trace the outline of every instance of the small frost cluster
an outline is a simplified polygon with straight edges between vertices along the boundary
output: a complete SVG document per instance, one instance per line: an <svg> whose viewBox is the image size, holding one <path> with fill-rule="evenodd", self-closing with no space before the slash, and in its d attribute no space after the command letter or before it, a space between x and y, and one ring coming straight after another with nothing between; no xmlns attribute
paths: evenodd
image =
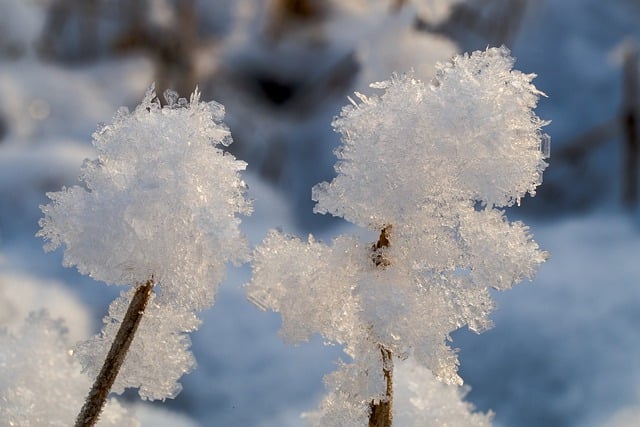
<svg viewBox="0 0 640 427"><path fill-rule="evenodd" d="M253 278L248 287L249 298L261 307L282 313L284 338L298 343L315 332L329 341L341 344L353 361L328 378L329 387L342 398L326 401L320 425L348 425L343 414L351 413L355 424L365 425L369 402L385 400L384 352L389 351L398 358L412 357L446 383L461 384L456 354L448 346L450 332L465 326L479 332L491 326L488 317L494 306L489 289L505 290L523 279L532 277L546 256L532 239L525 224L508 221L500 208L518 203L527 192L533 195L545 168L547 136L540 131L545 123L532 112L541 93L531 83L533 76L512 70L513 60L507 48L492 48L438 64L436 78L428 85L405 75L371 86L385 91L378 97L356 94L361 102L345 107L333 125L342 135L343 145L337 152L336 179L315 186L312 197L317 201L316 212L340 216L381 236L375 244L359 242L357 238L340 236L330 246L310 239L309 243L272 231L255 253ZM331 408L339 403L341 416Z"/></svg>
<svg viewBox="0 0 640 427"><path fill-rule="evenodd" d="M12 335L5 330L0 330L0 420L2 425L30 427L47 426L68 426L73 425L78 411L84 400L92 381L81 371L81 366L73 356L68 342L66 329L60 321L51 319L47 313L43 311L30 315L18 333ZM115 400L109 399L97 426L132 427L139 425Z"/></svg>
<svg viewBox="0 0 640 427"><path fill-rule="evenodd" d="M394 398L395 402L393 419L394 425L405 427L488 427L492 425L493 413L485 414L474 411L474 406L463 400L469 388L446 384L438 380L431 371L416 363L413 358L396 362L394 373ZM331 392L323 399L321 410L303 415L311 424L322 426L360 427L367 425L360 420L366 416L366 408L352 405L350 395L341 387ZM334 376L340 376L335 374L327 377L328 388L333 388L331 382Z"/></svg>
<svg viewBox="0 0 640 427"><path fill-rule="evenodd" d="M442 426L479 427L488 427L492 424L493 413L485 414L474 412L471 404L463 400L469 388L454 386L442 383L436 379L432 372L416 363L412 358L397 364L395 372L396 385L395 398L397 403L394 418L395 425L409 427L438 427Z"/></svg>
<svg viewBox="0 0 640 427"><path fill-rule="evenodd" d="M157 400L175 397L181 390L181 386L176 381L195 366L195 360L189 349L191 342L187 333L195 331L201 323L194 312L169 305L161 305L156 302L156 297L152 295L128 353L127 359L120 371L112 390L116 393L123 393L125 388L138 388L140 397L149 400ZM102 365L129 305L135 289L132 289L121 294L109 307L109 314L106 318L102 334L84 342L79 343L75 350L77 357L94 377Z"/></svg>
<svg viewBox="0 0 640 427"><path fill-rule="evenodd" d="M111 125L104 126L94 134L94 145L98 152L97 160L85 162L80 177L85 186L75 186L47 195L53 202L41 208L44 213L39 234L47 240L46 250L64 247L64 265L77 267L80 272L107 283L140 285L153 280L157 292L143 317L137 334L114 387L119 392L125 387L140 387L141 397L155 399L175 396L180 390L177 380L194 366L193 356L187 351L190 343L186 333L197 329L198 323L194 313L213 304L216 289L225 277L225 263L245 261L248 254L247 244L239 229L237 214L250 214L250 205L244 196L245 186L238 173L247 165L220 149L232 142L228 128L223 124L224 108L219 104L201 102L199 91L194 92L189 102L171 91L164 95L169 103L162 107L151 88L140 105L131 113L125 107L117 112ZM91 374L98 372L133 294L133 290L124 294L112 304L101 335L79 346L77 355Z"/></svg>

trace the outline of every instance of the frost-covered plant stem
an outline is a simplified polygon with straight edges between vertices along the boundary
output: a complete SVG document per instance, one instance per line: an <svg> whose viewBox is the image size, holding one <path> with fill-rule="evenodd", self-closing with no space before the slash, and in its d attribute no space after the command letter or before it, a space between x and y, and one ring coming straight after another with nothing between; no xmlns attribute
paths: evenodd
<svg viewBox="0 0 640 427"><path fill-rule="evenodd" d="M369 427L392 427L393 421L393 352L380 344L380 348L382 360L382 368L386 385L386 389L385 398L377 402L372 400L371 404L371 411L369 419Z"/></svg>
<svg viewBox="0 0 640 427"><path fill-rule="evenodd" d="M239 228L238 214L251 214L251 206L244 194L246 187L239 174L247 165L223 151L232 141L229 129L224 123L224 107L214 102L202 102L197 88L188 100L171 91L165 92L166 105L162 106L151 86L141 104L132 112L125 108L118 109L112 124L101 126L92 138L99 157L84 163L80 177L81 184L48 195L52 202L44 206L39 235L47 239L46 250L52 250L62 246L64 250L63 265L77 267L79 272L110 284L133 285L112 302L101 333L76 345L75 356L90 377L98 379L77 420L77 426L94 425L104 398L110 392L120 394L127 388L137 388L141 399L150 400L173 398L183 389L178 380L195 367L195 359L189 349L191 342L188 334L196 330L200 324L197 313L213 304L218 286L224 280L227 262L240 263L248 260L248 245Z"/></svg>
<svg viewBox="0 0 640 427"><path fill-rule="evenodd" d="M369 427L391 427L393 418L393 355L392 351L381 344L379 344L381 355L381 360L383 375L386 382L386 390L384 398L376 402L375 400L371 402L370 406ZM381 249L390 247L391 241L390 233L393 226L389 224L382 228L379 239L372 247L372 260L378 268L384 268L390 265L390 261L381 253Z"/></svg>
<svg viewBox="0 0 640 427"><path fill-rule="evenodd" d="M103 364L99 373L76 420L75 427L90 427L96 424L103 407L127 354L151 296L155 282L153 275L146 283L138 286Z"/></svg>
<svg viewBox="0 0 640 427"><path fill-rule="evenodd" d="M470 414L469 406L460 403L458 359L450 345L452 332L463 327L479 333L492 326L488 316L494 307L490 289L507 290L520 281L533 276L545 257L523 223L508 221L503 209L518 203L527 194L534 194L546 165L548 137L540 130L546 123L532 112L541 94L531 82L534 76L513 70L514 61L507 48L492 48L452 58L450 62L438 64L433 82L425 84L409 75L393 75L390 80L371 85L384 93L369 97L360 93L332 124L342 135L343 144L337 150L336 177L330 182L322 182L311 189L316 213L335 215L380 234L377 243L363 244L357 236L338 236L328 245L309 237L307 242L273 230L254 253L252 282L248 285L248 297L261 308L281 312L284 338L294 343L305 341L318 332L329 342L340 343L351 360L324 378L329 391L318 411L305 416L313 426L372 427L391 426L393 421L406 427L490 425L490 416ZM448 403L402 373L415 359L427 382L438 380L445 382L437 389L453 391Z"/></svg>

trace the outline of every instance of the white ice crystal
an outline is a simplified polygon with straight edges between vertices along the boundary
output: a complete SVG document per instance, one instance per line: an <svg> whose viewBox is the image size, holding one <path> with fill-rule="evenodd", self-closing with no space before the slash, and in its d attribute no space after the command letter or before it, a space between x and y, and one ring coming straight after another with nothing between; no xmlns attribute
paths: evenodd
<svg viewBox="0 0 640 427"><path fill-rule="evenodd" d="M66 329L60 320L52 320L44 311L30 314L19 334L10 334L4 330L0 330L0 425L29 427L50 426L66 427L72 425L91 385L91 379L81 372L81 365L72 357L66 334ZM135 426L139 425L116 400L109 399L97 426Z"/></svg>
<svg viewBox="0 0 640 427"><path fill-rule="evenodd" d="M249 288L249 297L254 303L262 308L280 312L283 318L282 333L285 339L292 342L307 341L313 333L321 332L326 339L343 344L353 341L354 325L358 324L358 303L353 293L358 275L357 267L367 255L362 250L358 250L357 240L347 237L338 239L332 248L311 238L307 244L296 238L271 231L253 255L254 277L259 278L260 282L271 286L261 286L255 283ZM290 285L297 282L297 286Z"/></svg>
<svg viewBox="0 0 640 427"><path fill-rule="evenodd" d="M437 380L431 372L418 364L412 359L397 363L394 373L395 387L394 399L396 403L394 417L394 423L399 426L408 427L487 427L492 425L492 414L474 412L474 407L469 403L463 400L469 388L445 384Z"/></svg>
<svg viewBox="0 0 640 427"><path fill-rule="evenodd" d="M112 389L116 393L123 393L125 388L138 388L140 397L147 400L162 400L175 397L182 389L178 381L182 376L195 368L195 359L189 349L191 342L188 333L196 330L201 322L192 311L165 305L159 305L153 293ZM104 320L105 325L101 334L79 344L75 350L78 359L87 369L92 378L96 377L114 340L135 290L131 289L112 302L108 315Z"/></svg>
<svg viewBox="0 0 640 427"><path fill-rule="evenodd" d="M223 124L224 108L215 102L200 102L200 94L196 89L189 102L172 91L165 93L168 104L161 107L152 87L134 113L122 108L116 115L113 124L104 126L94 134L94 145L99 154L96 160L84 162L81 177L84 187L77 186L47 195L53 202L41 208L45 215L40 222L42 228L38 235L47 239L46 249L64 248L64 265L77 267L80 272L107 283L128 284L134 286L111 305L102 334L77 346L77 354L85 369L95 377L100 370L137 286L152 281L158 293L153 293L112 390L119 393L128 387L137 387L142 399L162 399L174 397L180 390L179 378L195 366L187 334L197 329L199 322L194 313L213 304L216 289L224 278L227 261L244 261L248 255L247 244L239 229L238 214L250 214L250 203L244 198L245 185L238 174L247 164L222 151L221 146L231 144L230 130Z"/></svg>
<svg viewBox="0 0 640 427"><path fill-rule="evenodd" d="M530 82L533 76L512 70L513 60L506 48L495 48L453 58L451 62L439 65L436 79L428 85L407 76L394 76L390 81L374 84L385 93L371 98L359 95L360 102L346 108L333 124L342 135L343 144L337 152L336 179L315 186L313 192L317 212L336 215L381 234L377 243L359 243L358 238L337 237L331 246L310 240L308 244L273 231L254 254L254 276L248 287L249 298L263 308L281 312L283 336L298 343L317 331L328 341L342 344L354 362L345 366L349 374L337 373L328 378L328 388L338 394L340 408L325 425L350 425L344 414L367 412L367 403L385 398L381 348L400 358L412 357L446 383L463 384L457 373L458 362L454 351L449 348L450 333L465 326L479 333L492 325L488 317L493 308L490 289L506 290L521 280L532 277L546 257L521 222L509 222L500 208L517 202L527 193L534 194L546 165L541 148L547 137L541 131L544 122L532 113L540 93ZM360 405L360 411L344 406Z"/></svg>
<svg viewBox="0 0 640 427"><path fill-rule="evenodd" d="M80 272L107 283L124 284L144 283L153 275L159 284L161 299L199 309L209 306L213 301L215 289L224 277L226 262L245 259L247 247L238 227L237 213L250 213L250 207L244 196L244 184L237 173L247 165L224 152L218 146L231 144L229 129L222 123L224 108L218 104L201 102L199 91L194 92L189 103L172 95L167 98L174 103L161 107L151 88L142 102L132 113L123 108L115 115L113 124L104 126L94 134L94 144L99 154L97 160L84 162L81 177L85 187L76 186L47 194L53 202L41 208L45 215L40 224L42 228L38 235L48 240L46 250L64 246L64 265L77 267Z"/></svg>
<svg viewBox="0 0 640 427"><path fill-rule="evenodd" d="M437 65L437 76L430 85L406 75L394 77L388 81L372 85L385 91L382 95L370 97L357 94L361 102L344 108L340 117L334 121L334 126L342 135L343 145L336 153L339 160L335 167L338 175L331 183L321 183L314 188L312 198L318 202L315 211L340 216L358 225L380 228L386 224L395 224L407 215L407 211L438 204L477 201L491 207L507 206L519 201L526 193L534 194L546 165L540 148L544 138L540 129L545 123L532 112L541 93L530 83L534 75L512 70L514 60L505 47L456 57L449 62Z"/></svg>
<svg viewBox="0 0 640 427"><path fill-rule="evenodd" d="M397 362L394 371L394 425L405 427L488 427L492 425L493 414L474 412L474 406L463 400L468 388L443 383L437 380L431 371L419 365L410 357L409 359ZM354 365L343 365L340 369L327 377L328 388L333 391L323 398L319 411L303 414L311 426L360 427L367 425L368 420L367 401L355 402L353 397L359 390L357 377L362 377L362 373L354 372Z"/></svg>

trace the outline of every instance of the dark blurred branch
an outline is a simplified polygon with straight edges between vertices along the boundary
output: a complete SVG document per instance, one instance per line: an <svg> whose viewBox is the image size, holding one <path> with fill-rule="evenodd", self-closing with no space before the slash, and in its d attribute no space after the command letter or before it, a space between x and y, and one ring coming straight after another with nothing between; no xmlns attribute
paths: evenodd
<svg viewBox="0 0 640 427"><path fill-rule="evenodd" d="M62 33L71 14L73 7L70 0L55 0L50 3L46 13L45 24L39 42L39 54L48 58L53 57L56 47L56 43L61 36Z"/></svg>
<svg viewBox="0 0 640 427"><path fill-rule="evenodd" d="M553 155L553 160L561 162L574 163L579 161L602 144L618 136L620 132L620 120L617 116L612 119L591 129L568 142L561 148L555 151Z"/></svg>
<svg viewBox="0 0 640 427"><path fill-rule="evenodd" d="M152 16L153 3L148 0L51 0L47 7L46 21L39 43L39 52L44 57L62 61L95 59L102 54L119 56L133 52L141 53L153 61L155 70L156 87L160 93L169 87L184 95L191 93L203 77L199 75L196 62L199 52L211 50L212 44L209 40L201 40L199 33L198 16L195 0L176 0L168 2L170 17L169 23L158 23L153 21ZM111 31L99 31L102 24Z"/></svg>
<svg viewBox="0 0 640 427"><path fill-rule="evenodd" d="M271 1L269 18L265 30L267 41L276 42L283 38L286 33L301 26L309 27L310 25L320 23L327 18L329 3L323 0L273 0Z"/></svg>
<svg viewBox="0 0 640 427"><path fill-rule="evenodd" d="M63 57L67 59L82 60L98 56L99 52L98 44L99 24L99 18L101 11L101 0L52 0L48 5L44 27L38 45L38 51L41 56L51 59ZM72 25L77 25L77 30L80 35L77 39L77 46L75 50L65 45L65 32Z"/></svg>
<svg viewBox="0 0 640 427"><path fill-rule="evenodd" d="M638 69L639 54L637 45L629 46L625 53L624 64L624 74L623 109L621 113L621 123L623 127L625 140L624 139L623 176L623 202L628 207L635 207L638 201L638 158L640 143L638 128L640 108L639 98Z"/></svg>
<svg viewBox="0 0 640 427"><path fill-rule="evenodd" d="M390 4L390 8L389 8L391 12L396 12L400 10L407 2L407 0L391 0Z"/></svg>
<svg viewBox="0 0 640 427"><path fill-rule="evenodd" d="M196 57L196 52L200 45L198 34L197 15L194 0L180 0L174 4L174 14L176 21L176 25L169 28L161 27L148 21L145 17L146 12L133 2L131 6L134 19L130 19L128 28L111 47L115 52L123 54L138 51L143 53L153 60L155 68L156 87L159 93L167 89L171 89L185 96L192 92L198 83L195 61Z"/></svg>
<svg viewBox="0 0 640 427"><path fill-rule="evenodd" d="M553 159L557 161L574 164L579 162L604 143L622 135L622 165L621 169L622 191L622 202L628 209L636 206L639 198L638 181L639 176L640 138L640 72L639 68L640 60L638 46L630 44L626 49L624 57L622 90L623 98L620 113L610 120L593 128L572 140L554 154Z"/></svg>

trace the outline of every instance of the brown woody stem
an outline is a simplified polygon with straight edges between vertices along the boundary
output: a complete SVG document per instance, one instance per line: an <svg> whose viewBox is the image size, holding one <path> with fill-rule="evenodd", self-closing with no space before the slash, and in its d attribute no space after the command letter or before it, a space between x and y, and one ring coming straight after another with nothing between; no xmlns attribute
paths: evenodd
<svg viewBox="0 0 640 427"><path fill-rule="evenodd" d="M391 263L389 259L384 256L383 251L384 248L388 248L391 244L390 235L392 229L392 225L390 223L382 228L378 241L372 245L372 261L379 267L383 268L389 266Z"/></svg>
<svg viewBox="0 0 640 427"><path fill-rule="evenodd" d="M385 397L376 402L375 400L370 403L370 408L369 427L392 427L393 417L392 407L393 399L393 356L392 351L381 344L379 344L381 355L382 369L386 384ZM391 236L392 224L382 227L378 241L371 246L372 254L372 260L377 267L382 268L388 267L391 263L390 259L385 256L383 249L391 246Z"/></svg>
<svg viewBox="0 0 640 427"><path fill-rule="evenodd" d="M155 282L153 277L144 284L139 286L135 292L102 367L76 420L75 427L90 427L96 424L106 400L125 358L151 296Z"/></svg>
<svg viewBox="0 0 640 427"><path fill-rule="evenodd" d="M369 420L369 427L392 427L393 419L392 405L393 403L393 356L392 351L380 345L380 349L382 357L382 368L386 384L386 390L385 397L378 402L372 401L370 405L371 409Z"/></svg>

